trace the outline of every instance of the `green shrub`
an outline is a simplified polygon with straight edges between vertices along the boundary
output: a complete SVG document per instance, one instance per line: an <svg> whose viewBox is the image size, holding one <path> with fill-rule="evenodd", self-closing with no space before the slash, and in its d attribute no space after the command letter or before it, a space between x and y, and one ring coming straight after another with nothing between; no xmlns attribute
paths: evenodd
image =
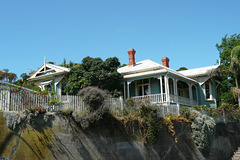
<svg viewBox="0 0 240 160"><path fill-rule="evenodd" d="M72 116L75 120L75 121L79 123L83 129L85 129L89 127L90 125L91 124L96 122L103 118L103 116L105 113L109 113L109 106L104 105L105 98L107 97L107 94L102 90L96 87L87 87L82 89L81 89L78 94L79 95L81 96L84 102L88 105L89 105L89 109L83 112L74 112L73 111Z"/></svg>
<svg viewBox="0 0 240 160"><path fill-rule="evenodd" d="M155 144L157 140L158 135L159 137L160 126L158 122L157 116L154 114L155 110L151 110L153 111L149 111L151 112L146 115L148 115L146 125L147 123L147 142L151 144Z"/></svg>
<svg viewBox="0 0 240 160"><path fill-rule="evenodd" d="M135 101L131 98L129 98L125 100L125 103L126 107L124 107L123 114L126 116L137 116L135 117L139 116L140 112L139 113L139 108L142 107L138 104L140 103L139 101Z"/></svg>
<svg viewBox="0 0 240 160"><path fill-rule="evenodd" d="M67 108L60 109L59 112L66 116L72 115L73 111L73 109L69 107L65 107Z"/></svg>
<svg viewBox="0 0 240 160"><path fill-rule="evenodd" d="M205 156L209 154L211 145L214 137L214 129L216 124L213 118L206 115L201 114L199 111L193 110L190 112L191 116L195 117L195 118L192 122L191 126L192 130L192 137L194 141L198 148Z"/></svg>
<svg viewBox="0 0 240 160"><path fill-rule="evenodd" d="M91 111L91 112L88 110L84 112L76 112L76 111L72 113L72 117L74 118L76 122L80 124L83 129L89 128L90 124L92 124L98 121L103 118L103 115L109 112L109 107L107 106L102 106L100 107L94 111Z"/></svg>
<svg viewBox="0 0 240 160"><path fill-rule="evenodd" d="M58 105L60 102L61 101L59 97L58 99L58 96L56 92L52 91L50 93L50 99L48 103L50 105Z"/></svg>
<svg viewBox="0 0 240 160"><path fill-rule="evenodd" d="M153 106L151 106L149 99L143 100L135 100L131 98L128 98L125 102L126 106L124 109L124 116L125 114L124 120L124 124L137 120L138 121L140 130L142 130L141 134L143 138L143 142L146 143L146 142L150 144L155 144L159 135L160 127L159 120L157 116L157 107ZM129 126L124 129L128 130ZM131 127L134 128L134 126Z"/></svg>
<svg viewBox="0 0 240 160"><path fill-rule="evenodd" d="M180 111L180 114L187 117L189 116L189 107L182 107Z"/></svg>
<svg viewBox="0 0 240 160"><path fill-rule="evenodd" d="M142 118L147 117L151 116L149 115L157 117L157 107L153 106L147 106L143 105L140 109L140 115Z"/></svg>
<svg viewBox="0 0 240 160"><path fill-rule="evenodd" d="M91 86L84 88L79 91L78 94L79 95L81 96L84 102L88 105L89 105L91 111L93 111L97 109L104 104L104 101L107 96L107 94L102 90L96 87L89 87Z"/></svg>

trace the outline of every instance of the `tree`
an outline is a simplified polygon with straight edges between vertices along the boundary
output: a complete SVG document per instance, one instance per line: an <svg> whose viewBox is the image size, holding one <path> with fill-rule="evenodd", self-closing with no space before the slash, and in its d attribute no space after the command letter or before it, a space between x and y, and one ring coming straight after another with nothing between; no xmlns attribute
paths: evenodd
<svg viewBox="0 0 240 160"><path fill-rule="evenodd" d="M240 92L238 82L239 82L240 68L240 46L237 46L233 48L231 52L231 58L230 69L232 72L234 76L235 80L236 87L232 88L232 92L236 95L237 95L238 99L238 103L240 107Z"/></svg>
<svg viewBox="0 0 240 160"><path fill-rule="evenodd" d="M88 86L96 86L104 90L107 90L113 95L118 92L119 94L120 88L120 81L122 78L121 74L120 74L116 71L120 64L118 58L114 57L109 58L104 61L100 58L93 58L88 56L83 59L81 64L74 65L71 69L68 78L69 79L68 83L66 87L66 91L70 94L77 94L78 91L82 88Z"/></svg>
<svg viewBox="0 0 240 160"><path fill-rule="evenodd" d="M232 93L231 95L231 87L235 87L236 85L236 80L233 72L230 67L231 65L231 52L233 48L239 45L240 45L240 34L234 34L229 37L228 38L226 34L222 39L222 40L221 44L216 44L216 48L218 49L219 53L220 60L220 64L221 64L216 71L218 78L220 82L219 89L220 95L220 99L221 103L229 103L234 104L238 103L234 100ZM237 79L237 83L239 83L239 79Z"/></svg>
<svg viewBox="0 0 240 160"><path fill-rule="evenodd" d="M119 66L119 68L127 66L127 64L123 64Z"/></svg>
<svg viewBox="0 0 240 160"><path fill-rule="evenodd" d="M177 71L189 70L186 68L186 67L180 67Z"/></svg>
<svg viewBox="0 0 240 160"><path fill-rule="evenodd" d="M7 75L9 83L10 82L12 82L16 80L17 79L17 75L14 73L8 73Z"/></svg>
<svg viewBox="0 0 240 160"><path fill-rule="evenodd" d="M64 57L62 64L58 65L64 67L69 68L73 67L73 66L78 64L71 61L70 60L68 64L66 63L66 59Z"/></svg>
<svg viewBox="0 0 240 160"><path fill-rule="evenodd" d="M9 69L2 69L4 70L0 71L0 80L7 81L8 82L12 82L16 80L17 79L17 75L15 73L9 72Z"/></svg>

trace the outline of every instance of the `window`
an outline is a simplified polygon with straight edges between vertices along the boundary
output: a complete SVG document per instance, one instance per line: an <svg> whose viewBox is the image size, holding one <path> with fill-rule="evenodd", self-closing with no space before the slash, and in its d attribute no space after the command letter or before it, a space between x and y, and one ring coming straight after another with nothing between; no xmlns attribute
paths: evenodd
<svg viewBox="0 0 240 160"><path fill-rule="evenodd" d="M170 77L169 82L169 91L171 95L174 95L174 86L173 81Z"/></svg>
<svg viewBox="0 0 240 160"><path fill-rule="evenodd" d="M137 80L136 83L136 90L137 96L149 95L150 93L150 80L148 79L143 79L141 80Z"/></svg>
<svg viewBox="0 0 240 160"><path fill-rule="evenodd" d="M212 100L212 92L211 83L212 82L209 81L205 82L204 87L204 91L206 101L207 100Z"/></svg>

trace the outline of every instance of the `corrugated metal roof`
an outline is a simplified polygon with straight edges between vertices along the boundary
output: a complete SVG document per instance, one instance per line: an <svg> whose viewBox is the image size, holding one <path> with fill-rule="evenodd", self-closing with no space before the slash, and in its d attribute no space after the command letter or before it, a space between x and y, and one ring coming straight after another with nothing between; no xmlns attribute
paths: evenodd
<svg viewBox="0 0 240 160"><path fill-rule="evenodd" d="M130 66L129 65L122 67L117 70L118 72L124 75L126 74L137 73L145 71L153 70L155 68L159 68L160 66L161 65L148 59L144 60L136 63L137 64Z"/></svg>
<svg viewBox="0 0 240 160"><path fill-rule="evenodd" d="M205 67L193 69L181 71L176 71L174 70L157 63L148 59L136 63L136 65L130 66L129 65L124 67L119 68L118 71L120 73L124 76L124 79L129 79L134 78L147 76L160 74L161 73L169 73L183 78L191 81L195 82L197 81L191 78L209 75L212 71L218 67L220 65L217 65Z"/></svg>
<svg viewBox="0 0 240 160"><path fill-rule="evenodd" d="M206 76L212 73L212 71L216 69L219 65L212 65L214 66L210 66L198 68L181 71L178 71L179 73L183 75L191 78L203 76Z"/></svg>

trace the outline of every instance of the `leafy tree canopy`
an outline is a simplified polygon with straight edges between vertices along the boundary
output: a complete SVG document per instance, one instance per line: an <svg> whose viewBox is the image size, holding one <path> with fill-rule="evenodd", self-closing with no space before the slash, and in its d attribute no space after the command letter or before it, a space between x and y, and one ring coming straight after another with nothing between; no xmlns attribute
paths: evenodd
<svg viewBox="0 0 240 160"><path fill-rule="evenodd" d="M120 65L120 63L117 57L111 57L107 59L104 61L100 58L93 58L88 56L83 59L81 64L74 65L71 69L69 74L68 77L68 83L66 87L66 91L70 94L72 94L76 95L81 88L88 86L96 86L104 90L108 90L113 96L117 96L119 95L120 87L120 81L122 78L121 74L117 73L117 69Z"/></svg>
<svg viewBox="0 0 240 160"><path fill-rule="evenodd" d="M127 66L127 64L123 64L119 66L119 68Z"/></svg>
<svg viewBox="0 0 240 160"><path fill-rule="evenodd" d="M17 75L14 73L8 71L10 70L6 69L2 69L4 70L0 71L0 80L2 80L8 82L12 82L16 80L17 79Z"/></svg>
<svg viewBox="0 0 240 160"><path fill-rule="evenodd" d="M180 67L177 71L189 70L186 68L186 67Z"/></svg>
<svg viewBox="0 0 240 160"><path fill-rule="evenodd" d="M233 96L230 90L232 86L233 87L236 86L235 76L234 72L231 67L231 53L233 48L240 45L240 34L234 34L229 37L226 34L222 39L222 40L221 44L216 44L216 48L218 49L220 58L220 64L221 64L217 71L217 72L219 76L218 78L220 81L221 82L219 86L220 98L221 103L227 103L236 104L237 102L233 97Z"/></svg>
<svg viewBox="0 0 240 160"><path fill-rule="evenodd" d="M71 61L68 62L70 63L67 63L65 58L64 57L62 64L58 65L64 67L69 68L73 67L73 66L78 64Z"/></svg>

